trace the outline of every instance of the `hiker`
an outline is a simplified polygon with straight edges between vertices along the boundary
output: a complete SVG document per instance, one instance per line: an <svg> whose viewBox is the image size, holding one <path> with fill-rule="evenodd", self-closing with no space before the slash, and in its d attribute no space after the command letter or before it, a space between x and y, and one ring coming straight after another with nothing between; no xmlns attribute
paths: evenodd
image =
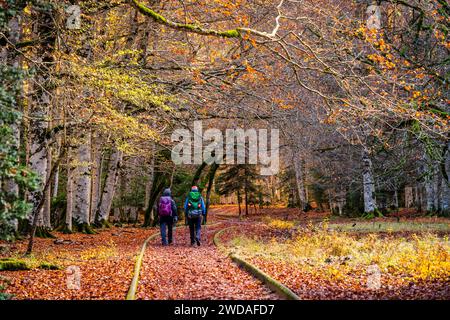
<svg viewBox="0 0 450 320"><path fill-rule="evenodd" d="M177 222L178 218L177 211L177 207L175 202L171 196L171 192L170 188L166 188L163 192L158 204L157 211L158 216L159 214L160 227L160 231L162 239L162 245L164 246L172 244L173 240L173 224ZM168 230L168 234L166 238L166 225Z"/></svg>
<svg viewBox="0 0 450 320"><path fill-rule="evenodd" d="M191 246L200 245L200 234L202 219L206 213L206 208L202 197L199 191L197 186L192 186L191 190L188 195L185 202L184 207L185 212L190 230L190 234Z"/></svg>

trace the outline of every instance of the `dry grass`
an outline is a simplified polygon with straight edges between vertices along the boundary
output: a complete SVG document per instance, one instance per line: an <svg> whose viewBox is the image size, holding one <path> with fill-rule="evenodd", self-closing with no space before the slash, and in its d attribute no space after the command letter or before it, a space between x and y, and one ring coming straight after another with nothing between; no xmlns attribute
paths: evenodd
<svg viewBox="0 0 450 320"><path fill-rule="evenodd" d="M227 244L233 251L243 256L277 260L299 265L299 266L312 272L316 270L335 279L358 270L362 270L376 263L382 272L397 276L405 277L411 280L444 280L450 278L450 243L447 236L442 237L430 232L425 232L418 234L412 234L407 237L399 236L394 233L381 236L380 234L366 232L359 235L332 230L325 221L320 228L310 226L296 233L289 239L274 238L270 240L263 240L246 236L237 236ZM292 223L278 220L265 221L269 227L285 231Z"/></svg>

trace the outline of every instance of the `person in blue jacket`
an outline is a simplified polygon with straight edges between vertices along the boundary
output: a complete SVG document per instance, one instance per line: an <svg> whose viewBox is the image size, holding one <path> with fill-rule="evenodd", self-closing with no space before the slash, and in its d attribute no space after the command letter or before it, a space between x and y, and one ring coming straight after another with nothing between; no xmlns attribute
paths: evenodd
<svg viewBox="0 0 450 320"><path fill-rule="evenodd" d="M184 209L187 219L190 231L191 246L200 245L201 233L201 226L202 220L206 214L206 206L197 186L192 186L191 190L187 197L184 205Z"/></svg>

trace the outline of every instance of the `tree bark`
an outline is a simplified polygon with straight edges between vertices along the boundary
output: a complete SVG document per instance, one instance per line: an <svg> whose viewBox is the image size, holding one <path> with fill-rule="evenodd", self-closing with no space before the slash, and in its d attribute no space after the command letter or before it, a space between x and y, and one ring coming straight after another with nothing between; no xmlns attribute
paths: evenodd
<svg viewBox="0 0 450 320"><path fill-rule="evenodd" d="M79 231L89 233L91 232L89 219L90 209L91 181L91 148L90 133L86 133L86 135L82 136L80 140L80 145L78 148L78 161L76 171L74 196L73 211L73 221Z"/></svg>
<svg viewBox="0 0 450 320"><path fill-rule="evenodd" d="M304 177L304 161L296 155L293 154L293 159L292 159L294 166L295 175L297 190L297 194L299 201L301 210L305 212L307 211L308 203L306 193Z"/></svg>
<svg viewBox="0 0 450 320"><path fill-rule="evenodd" d="M145 196L144 205L144 210L145 212L148 208L149 201L152 188L153 181L154 175L155 155L155 145L153 145L153 153L149 168L148 179L147 183L146 184Z"/></svg>
<svg viewBox="0 0 450 320"><path fill-rule="evenodd" d="M107 174L97 207L95 221L96 225L102 225L108 220L116 188L119 175L119 170L123 155L122 151L121 151L116 148L114 148L112 152L108 166Z"/></svg>
<svg viewBox="0 0 450 320"><path fill-rule="evenodd" d="M364 213L371 213L375 212L377 208L376 204L375 195L375 188L373 175L372 168L372 164L371 160L367 151L364 150L362 159L363 163L363 184L364 206Z"/></svg>
<svg viewBox="0 0 450 320"><path fill-rule="evenodd" d="M54 8L40 8L33 11L35 24L36 37L40 39L40 44L36 52L36 55L42 63L38 73L34 76L34 91L30 114L30 141L32 142L30 150L29 167L41 177L42 181L40 188L37 190L29 193L29 198L34 208L30 222L35 223L39 227L44 225L43 212L43 206L40 204L45 196L43 193L45 181L48 176L48 147L47 134L48 125L47 118L50 112L51 100L50 94L52 90L51 77L55 60L53 55L56 38Z"/></svg>
<svg viewBox="0 0 450 320"><path fill-rule="evenodd" d="M49 230L52 228L51 223L51 187L48 187L44 196L45 200L43 210L43 226ZM50 177L50 173L52 164L52 159L51 148L49 147L47 151L48 152L47 157L47 175L46 179L47 181ZM57 169L58 168L55 168L55 173Z"/></svg>
<svg viewBox="0 0 450 320"><path fill-rule="evenodd" d="M98 144L94 143L92 150L92 157L94 160L92 166L91 193L90 216L90 222L91 224L95 222L96 212L98 205L100 196L101 182L102 169L103 159L103 154Z"/></svg>
<svg viewBox="0 0 450 320"><path fill-rule="evenodd" d="M241 199L239 189L237 192L237 197L239 217L241 217Z"/></svg>
<svg viewBox="0 0 450 320"><path fill-rule="evenodd" d="M436 188L437 180L437 176L436 167L433 161L429 157L425 155L424 158L425 164L424 169L425 167L425 180L424 184L425 188L425 209L427 213L432 213L438 211L438 205L437 201L438 196Z"/></svg>
<svg viewBox="0 0 450 320"><path fill-rule="evenodd" d="M198 186L198 184L200 180L202 173L204 169L207 165L206 161L205 163L204 161L197 169L192 180L191 186Z"/></svg>
<svg viewBox="0 0 450 320"><path fill-rule="evenodd" d="M43 189L38 203L36 207L34 207L32 216L33 218L29 240L27 248L26 255L28 255L32 253L33 246L34 242L34 238L36 233L39 216L37 213L42 210L44 203L44 199L42 195L44 194L51 185L51 180L52 180L56 170L55 170L60 163L65 154L65 147L62 152L59 156L59 157L50 173L49 178L49 179L45 181Z"/></svg>
<svg viewBox="0 0 450 320"><path fill-rule="evenodd" d="M216 172L219 167L219 164L215 163L214 162L211 166L211 167L208 174L208 183L206 195L206 205L205 203L206 209L206 215L204 220L204 224L206 224L210 203L211 194Z"/></svg>
<svg viewBox="0 0 450 320"><path fill-rule="evenodd" d="M441 192L441 213L447 216L450 212L450 174L449 176L450 170L450 142L448 142L447 149L445 153L444 154L444 162L442 167L441 165L441 170L443 170L442 175L443 175L442 179Z"/></svg>
<svg viewBox="0 0 450 320"><path fill-rule="evenodd" d="M9 43L14 46L20 41L22 32L21 25L21 18L19 14L17 14L9 20L8 25L8 31L7 38ZM21 69L20 61L20 57L15 50L5 50L2 54L2 58L0 62L19 70ZM11 178L12 179L6 179L2 185L0 185L0 190L3 189L6 193L11 195L14 199L17 199L19 195L19 187L15 180ZM21 140L20 131L20 120L16 120L15 122L10 125L12 131L13 141L13 148L18 152L20 148L20 138ZM15 232L19 231L18 230L18 222L16 218L10 223ZM19 103L19 97L16 97L16 102Z"/></svg>
<svg viewBox="0 0 450 320"><path fill-rule="evenodd" d="M72 154L70 149L68 150L67 167L67 174L66 197L66 209L65 224L63 230L63 232L70 233L72 232L73 206L73 179L74 169L72 163L73 159L71 158Z"/></svg>

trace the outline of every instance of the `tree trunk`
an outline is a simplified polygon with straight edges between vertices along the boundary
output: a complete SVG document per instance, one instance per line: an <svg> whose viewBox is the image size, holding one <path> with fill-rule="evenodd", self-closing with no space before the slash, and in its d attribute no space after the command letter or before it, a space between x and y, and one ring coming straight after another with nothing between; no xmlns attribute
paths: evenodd
<svg viewBox="0 0 450 320"><path fill-rule="evenodd" d="M244 188L245 206L245 214L247 217L248 213L248 182L247 171L245 168L244 178L245 179ZM246 166L244 167L247 168Z"/></svg>
<svg viewBox="0 0 450 320"><path fill-rule="evenodd" d="M239 189L237 192L237 197L239 217L241 217L241 199Z"/></svg>
<svg viewBox="0 0 450 320"><path fill-rule="evenodd" d="M405 208L411 208L413 207L415 202L414 199L413 187L412 187L409 186L404 188L405 198Z"/></svg>
<svg viewBox="0 0 450 320"><path fill-rule="evenodd" d="M441 192L441 208L440 210L442 215L448 215L450 212L450 188L448 182L444 179L442 179Z"/></svg>
<svg viewBox="0 0 450 320"><path fill-rule="evenodd" d="M144 206L144 210L145 212L148 208L152 187L154 175L155 155L155 148L153 144L153 148L154 154L153 152L152 158L150 164L148 176L148 180L146 184L145 195Z"/></svg>
<svg viewBox="0 0 450 320"><path fill-rule="evenodd" d="M432 213L437 211L436 202L436 196L437 198L436 189L436 169L434 163L432 163L432 160L425 156L425 163L426 161L425 168L426 172L425 173L425 183L424 181L425 189L425 205L426 203L425 209L427 213Z"/></svg>
<svg viewBox="0 0 450 320"><path fill-rule="evenodd" d="M191 186L198 186L198 184L200 180L202 173L204 169L207 165L206 161L205 163L204 161L197 169L192 180Z"/></svg>
<svg viewBox="0 0 450 320"><path fill-rule="evenodd" d="M122 159L123 153L115 147L109 161L107 174L104 186L100 196L96 213L95 223L100 226L107 222L108 220L116 188L119 175L119 170Z"/></svg>
<svg viewBox="0 0 450 320"><path fill-rule="evenodd" d="M22 32L20 22L21 18L18 13L8 21L8 31L7 38L9 43L13 46L20 42ZM10 66L18 70L21 70L20 59L21 56L14 50L6 50L1 53L1 58L0 63ZM11 195L16 200L19 196L19 187L15 180L11 178L12 179L6 179L2 185L0 183L0 191L3 189L6 193ZM9 125L12 131L13 143L13 147L17 153L20 148L20 126L21 124L19 119L18 119ZM10 224L14 231L18 232L18 223L17 219L13 219ZM20 97L18 95L15 102L20 103Z"/></svg>
<svg viewBox="0 0 450 320"><path fill-rule="evenodd" d="M91 224L95 222L96 211L98 206L101 184L102 167L103 161L103 154L100 147L96 144L92 149L92 157L94 160L92 166L91 192L90 215L90 222Z"/></svg>
<svg viewBox="0 0 450 320"><path fill-rule="evenodd" d="M71 233L72 231L73 207L73 185L74 185L73 181L74 169L72 163L72 157L71 159L72 154L70 150L68 151L67 168L67 174L66 197L66 209L65 224L62 229L62 231L66 233Z"/></svg>
<svg viewBox="0 0 450 320"><path fill-rule="evenodd" d="M305 212L307 211L308 207L308 203L306 193L304 177L304 160L296 156L293 156L293 160L296 182L297 190L297 194L300 205L301 210Z"/></svg>
<svg viewBox="0 0 450 320"><path fill-rule="evenodd" d="M443 162L441 166L442 175L441 188L441 214L446 215L450 215L450 142L448 142L447 147L443 156Z"/></svg>
<svg viewBox="0 0 450 320"><path fill-rule="evenodd" d="M131 223L136 224L138 220L138 212L137 207L132 206L132 207L129 208L129 221L127 222Z"/></svg>
<svg viewBox="0 0 450 320"><path fill-rule="evenodd" d="M28 244L26 255L30 255L32 252L34 242L34 238L37 230L37 225L39 217L38 212L42 210L44 204L44 200L42 196L42 194L46 193L48 188L50 188L52 179L53 179L56 170L55 169L59 166L60 162L65 154L65 149L63 153L59 155L57 162L56 160L55 166L51 171L48 179L44 182L44 186L41 195L40 200L36 207L34 207L32 216L33 218Z"/></svg>
<svg viewBox="0 0 450 320"><path fill-rule="evenodd" d="M47 152L44 140L45 132L45 121L40 121L32 120L32 135L31 140L33 141L31 147L30 164L30 168L40 176L41 180L40 187L36 190L29 193L29 201L33 204L33 208L37 208L38 204L44 196L42 193L47 175ZM37 216L37 227L43 227L43 211L42 207L39 211L31 213L33 214L29 218L29 223L31 224L33 220L33 215L36 214ZM36 113L32 113L37 117Z"/></svg>
<svg viewBox="0 0 450 320"><path fill-rule="evenodd" d="M48 144L46 133L49 126L47 120L50 112L52 86L51 81L51 77L55 60L53 55L56 38L55 17L55 11L50 8L46 8L33 11L35 24L36 36L40 41L36 55L42 64L34 78L34 89L30 110L30 139L31 143L29 163L30 168L38 174L42 180L41 186L35 191L29 193L29 198L34 207L30 220L40 230L42 226L44 230L43 205L39 205L45 197L43 192L48 174ZM32 237L34 237L35 227L32 227Z"/></svg>
<svg viewBox="0 0 450 320"><path fill-rule="evenodd" d="M206 215L204 220L204 224L206 224L210 203L211 194L216 172L219 167L219 164L215 163L214 162L211 166L208 176L208 183L206 195L206 202L205 207L206 205Z"/></svg>
<svg viewBox="0 0 450 320"><path fill-rule="evenodd" d="M85 133L87 134L81 137L81 143L78 149L78 162L76 170L73 211L73 221L78 230L85 233L92 233L89 218L90 211L91 179L91 148L90 133Z"/></svg>
<svg viewBox="0 0 450 320"><path fill-rule="evenodd" d="M55 174L53 183L52 192L52 197L53 199L57 198L59 185L59 168L57 168Z"/></svg>
<svg viewBox="0 0 450 320"><path fill-rule="evenodd" d="M120 209L118 208L114 208L113 211L114 215L113 213L113 223L119 223L119 224L121 223L120 214Z"/></svg>
<svg viewBox="0 0 450 320"><path fill-rule="evenodd" d="M399 206L399 200L397 187L394 192L394 199L393 204L396 210L398 210Z"/></svg>
<svg viewBox="0 0 450 320"><path fill-rule="evenodd" d="M49 187L44 195L45 199L43 210L43 225L46 229L50 230L52 228L51 223L51 188ZM52 158L51 149L49 146L48 150L47 159L47 175L46 180L48 180L50 176L50 174L52 163Z"/></svg>
<svg viewBox="0 0 450 320"><path fill-rule="evenodd" d="M158 196L166 184L168 179L166 175L159 171L155 171L149 201L146 212L145 213L143 226L145 227L152 226L156 226L157 220L154 214L154 206L157 200ZM185 224L187 224L187 218L185 215Z"/></svg>
<svg viewBox="0 0 450 320"><path fill-rule="evenodd" d="M363 183L364 205L364 213L374 213L377 209L375 197L375 188L372 170L372 163L370 159L367 151L364 151L362 159L363 163Z"/></svg>

